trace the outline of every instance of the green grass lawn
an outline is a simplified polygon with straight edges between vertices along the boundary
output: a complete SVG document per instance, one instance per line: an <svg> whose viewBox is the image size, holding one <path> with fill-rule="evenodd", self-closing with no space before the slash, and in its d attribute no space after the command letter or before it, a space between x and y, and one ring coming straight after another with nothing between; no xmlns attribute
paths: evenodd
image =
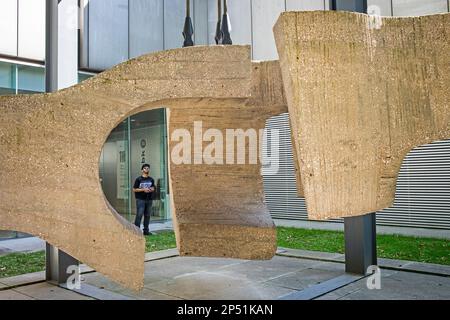
<svg viewBox="0 0 450 320"><path fill-rule="evenodd" d="M419 238L395 235L377 235L377 254L379 258L384 258L415 261L433 263L446 265L450 265L450 240L426 238ZM317 251L344 253L344 236L343 232L333 231L300 229L279 227L277 234L277 243L279 247Z"/></svg>
<svg viewBox="0 0 450 320"><path fill-rule="evenodd" d="M419 238L391 235L377 235L377 247L378 257L385 258L416 261L440 264L446 265L450 265L450 240ZM288 248L316 251L344 253L344 236L342 232L334 231L312 230L292 228L278 227L278 246ZM43 251L32 253L19 253L6 255L0 257L0 278L44 270L45 266L45 253ZM175 236L173 232L160 232L158 234L146 237L146 252L157 251L176 247Z"/></svg>
<svg viewBox="0 0 450 320"><path fill-rule="evenodd" d="M4 256L0 256L0 278L9 277L21 274L30 273L45 270L45 251L38 251L40 252L26 253L17 253L9 254Z"/></svg>
<svg viewBox="0 0 450 320"><path fill-rule="evenodd" d="M0 256L0 278L4 278L27 273L42 271L45 269L45 251L38 251L40 252L26 253L16 253ZM146 252L158 251L177 247L174 232L161 232L151 236L146 236Z"/></svg>
<svg viewBox="0 0 450 320"><path fill-rule="evenodd" d="M163 250L167 249L174 248L176 247L176 243L175 236L174 232L161 232L151 236L146 236L146 252L150 252Z"/></svg>

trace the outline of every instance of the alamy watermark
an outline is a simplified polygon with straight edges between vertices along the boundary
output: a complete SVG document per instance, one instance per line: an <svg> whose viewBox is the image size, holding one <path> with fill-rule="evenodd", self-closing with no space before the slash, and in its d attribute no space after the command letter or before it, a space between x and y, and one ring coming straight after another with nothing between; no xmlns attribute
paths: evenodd
<svg viewBox="0 0 450 320"><path fill-rule="evenodd" d="M367 14L369 15L368 26L369 29L379 29L382 27L383 23L381 15L381 9L379 6L375 5L369 5L367 9Z"/></svg>
<svg viewBox="0 0 450 320"><path fill-rule="evenodd" d="M66 281L66 285L69 290L73 290L77 289L77 290L81 289L81 285L80 268L78 265L71 265L67 267L66 273L70 275Z"/></svg>
<svg viewBox="0 0 450 320"><path fill-rule="evenodd" d="M370 265L367 270L367 274L370 274L367 279L366 284L368 289L371 290L375 289L380 290L381 288L381 270L378 266L374 265Z"/></svg>
<svg viewBox="0 0 450 320"><path fill-rule="evenodd" d="M202 121L194 121L192 131L185 128L179 128L174 130L170 137L171 142L176 144L172 147L170 157L172 163L176 165L186 164L229 165L252 165L261 164L261 175L274 175L278 173L279 165L279 155L280 137L279 130L275 129L256 129L250 128L245 130L240 128L223 130L212 128L204 130Z"/></svg>

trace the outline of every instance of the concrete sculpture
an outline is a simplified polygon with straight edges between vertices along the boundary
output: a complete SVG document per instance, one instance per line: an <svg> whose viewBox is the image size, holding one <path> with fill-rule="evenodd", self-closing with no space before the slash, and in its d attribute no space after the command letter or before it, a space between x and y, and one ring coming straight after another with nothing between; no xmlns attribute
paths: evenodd
<svg viewBox="0 0 450 320"><path fill-rule="evenodd" d="M294 150L298 160L297 180L302 187L307 206L309 219L322 219L362 215L389 207L393 203L397 177L403 159L413 147L450 137L450 110L449 106L450 80L450 14L405 18L384 18L346 12L318 11L314 12L288 12L281 14L274 29L293 133Z"/></svg>
<svg viewBox="0 0 450 320"><path fill-rule="evenodd" d="M379 28L372 28L372 19L364 15L336 12L283 13L275 28L281 66L276 61L251 63L249 46L193 47L154 53L125 62L78 85L52 94L26 95L0 98L0 228L22 231L38 236L121 284L134 289L143 287L144 239L138 229L119 216L104 198L99 181L99 158L103 145L111 130L127 117L138 112L163 107L169 108L169 136L182 127L192 134L192 123L201 121L203 132L210 128L221 131L228 129L262 129L267 118L287 111L286 93L291 119L299 189L305 196L310 217L316 219L359 215L386 207L392 202L397 173L404 155L414 146L450 136L448 101L449 93L449 15L398 19L378 19ZM180 255L215 256L255 259L270 259L276 251L276 231L265 204L259 164L220 163L207 164L202 162L203 141L189 156L201 162L169 164L174 226ZM177 146L170 142L169 153Z"/></svg>
<svg viewBox="0 0 450 320"><path fill-rule="evenodd" d="M144 239L139 231L110 208L104 197L99 180L99 158L104 142L113 128L129 115L150 109L166 107L170 110L169 133L179 128L192 128L193 121L203 121L203 130L210 128L264 128L266 118L287 110L282 87L281 74L277 63L251 63L249 46L216 46L187 48L154 53L125 62L78 85L52 94L9 96L0 97L0 207L0 229L18 230L38 236L123 285L136 289L143 286ZM264 202L262 181L259 164L244 165L239 164L209 165L193 164L170 165L170 180L173 197L173 217L180 255L216 256L254 259L268 259L274 255L276 248L276 231Z"/></svg>

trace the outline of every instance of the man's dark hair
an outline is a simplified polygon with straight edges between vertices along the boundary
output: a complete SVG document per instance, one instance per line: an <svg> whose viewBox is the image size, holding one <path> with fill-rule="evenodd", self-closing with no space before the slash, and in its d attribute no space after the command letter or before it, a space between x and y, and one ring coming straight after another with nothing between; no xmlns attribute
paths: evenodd
<svg viewBox="0 0 450 320"><path fill-rule="evenodd" d="M148 167L150 170L150 165L148 164L143 164L141 168L142 171L145 167Z"/></svg>

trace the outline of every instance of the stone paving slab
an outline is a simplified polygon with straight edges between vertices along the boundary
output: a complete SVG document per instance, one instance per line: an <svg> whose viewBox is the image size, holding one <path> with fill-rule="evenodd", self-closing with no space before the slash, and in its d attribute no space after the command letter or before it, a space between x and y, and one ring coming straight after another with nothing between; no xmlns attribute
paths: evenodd
<svg viewBox="0 0 450 320"><path fill-rule="evenodd" d="M17 287L12 290L37 300L92 300L91 298L78 294L69 290L64 289L46 282L25 286ZM3 292L7 292L11 290L9 290Z"/></svg>
<svg viewBox="0 0 450 320"><path fill-rule="evenodd" d="M236 259L208 258L175 257L166 259L153 261L146 264L145 273L145 291L138 293L129 291L113 283L97 273L83 274L84 282L138 299L154 297L164 299L275 299L296 290L265 283L263 282L278 276L313 265L317 262L305 260L301 263L296 259L281 257L275 257L271 260L265 261L251 261Z"/></svg>
<svg viewBox="0 0 450 320"><path fill-rule="evenodd" d="M288 250L299 256L308 253L308 259L283 256L275 256L272 260L254 261L235 259L186 257L175 256L178 252L172 249L147 254L145 258L151 261L145 263L145 281L144 290L137 292L126 289L96 272L82 274L82 283L135 299L167 300L172 299L236 299L240 300L253 299L277 299L290 293L307 288L342 275L345 271L345 264L338 262L329 262L321 260L312 260L315 252ZM446 266L399 260L379 259L380 264L398 269L381 269L382 283L382 290L368 290L365 278L323 296L318 299L337 300L382 299L450 299L450 277L446 276L450 266ZM10 297L44 299L82 299L87 297L43 282L37 284L19 287L12 290L0 290L0 299ZM42 281L45 277L44 271L30 274L0 279L0 288L11 285L22 285L30 281ZM427 272L438 272L445 276L439 276L410 272L417 269ZM339 260L339 254L321 253L320 258L333 256ZM88 266L82 265L81 270L92 270ZM401 268L412 268L406 272Z"/></svg>
<svg viewBox="0 0 450 320"><path fill-rule="evenodd" d="M14 290L11 289L9 290L0 291L0 300L34 300L33 298L24 294L18 292Z"/></svg>
<svg viewBox="0 0 450 320"><path fill-rule="evenodd" d="M450 299L450 279L446 277L437 276L407 272L387 270L381 269L381 289L368 289L367 284L367 279L362 279L345 287L318 298L318 300L410 300L426 300L430 299L435 300L446 300Z"/></svg>
<svg viewBox="0 0 450 320"><path fill-rule="evenodd" d="M45 271L41 271L37 272L19 275L6 278L0 278L0 283L8 287L11 287L23 285L30 283L45 281Z"/></svg>
<svg viewBox="0 0 450 320"><path fill-rule="evenodd" d="M229 259L178 257L146 263L146 278L145 291L140 293L129 292L96 273L85 275L87 283L99 285L108 290L113 290L137 299L210 299L226 300L231 299L243 300L250 299L275 299L342 275L345 268L343 263L316 261L306 259L279 257L266 261L255 261L237 260L230 263ZM366 284L366 278L318 298L335 300L356 299L450 299L450 279L446 277L433 276L395 270L382 270L382 290L368 290ZM164 276L164 269L169 272Z"/></svg>
<svg viewBox="0 0 450 320"><path fill-rule="evenodd" d="M98 273L89 273L91 274L82 275L82 280L81 285L83 286L84 283L88 283L99 288L104 290L113 292L132 298L140 300L150 299L159 300L176 300L180 298L164 294L148 288L144 287L144 289L140 292L133 291L125 288L111 281L102 275ZM162 281L159 278L158 281Z"/></svg>
<svg viewBox="0 0 450 320"><path fill-rule="evenodd" d="M146 263L144 274L146 278L150 276L157 278L170 278L175 277L181 274L190 273L205 270L212 270L220 268L226 268L238 264L245 263L246 260L233 259L211 258L177 257L172 258L157 260Z"/></svg>
<svg viewBox="0 0 450 320"><path fill-rule="evenodd" d="M118 284L108 279L104 276L99 273L95 272L93 273L85 274L81 275L81 286L83 286L85 282L86 283L97 287L101 289L107 290L119 293L120 291L125 289L125 288Z"/></svg>
<svg viewBox="0 0 450 320"><path fill-rule="evenodd" d="M403 268L403 267L412 263L411 261L401 260L394 259L378 258L378 265L381 266L391 268Z"/></svg>
<svg viewBox="0 0 450 320"><path fill-rule="evenodd" d="M416 262L410 262L410 263L403 266L402 269L409 270L418 271L429 272L450 276L450 266L444 265L426 263Z"/></svg>
<svg viewBox="0 0 450 320"><path fill-rule="evenodd" d="M176 296L185 299L197 299L201 300L210 299L228 300L233 299L241 300L256 299L276 299L280 296L293 291L289 289L265 284L244 279L238 275L234 277L228 273L219 271L212 272L202 271L186 274L167 280L163 280L151 285L152 289L166 294L172 296Z"/></svg>
<svg viewBox="0 0 450 320"><path fill-rule="evenodd" d="M149 252L145 254L145 260L146 262L149 261L166 258L172 257L179 256L179 252L178 249L166 249L168 250L164 250L153 252Z"/></svg>
<svg viewBox="0 0 450 320"><path fill-rule="evenodd" d="M142 291L137 294L131 295L131 294L128 296L136 298L140 300L182 300L181 298L169 295L144 287ZM125 291L123 294L128 292Z"/></svg>
<svg viewBox="0 0 450 320"><path fill-rule="evenodd" d="M330 260L335 260L339 258L344 258L344 254L336 253L322 252L305 250L297 249L284 248L280 248L278 249L282 249L276 253L279 255L284 256L288 256L305 258L309 258L317 260L321 259Z"/></svg>
<svg viewBox="0 0 450 320"><path fill-rule="evenodd" d="M342 275L342 272L336 271L332 271L318 270L311 268L309 268L304 270L291 273L269 281L265 282L268 285L273 285L296 290L302 290L312 286L323 282L331 279L338 276Z"/></svg>
<svg viewBox="0 0 450 320"><path fill-rule="evenodd" d="M69 289L65 283L59 286L65 289L70 290L75 293L92 298L96 300L135 300L132 298L112 291L101 289L96 286L91 285L86 283L82 283L84 284L78 288Z"/></svg>
<svg viewBox="0 0 450 320"><path fill-rule="evenodd" d="M253 283L251 284L243 284L239 286L235 286L228 288L224 289L222 292L216 291L211 292L207 295L203 295L199 296L199 299L216 300L276 300L285 295L296 291L291 289L258 283Z"/></svg>
<svg viewBox="0 0 450 320"><path fill-rule="evenodd" d="M256 261L246 261L243 263L231 265L224 267L224 270L230 274L239 274L244 279L254 281L265 281L276 278L289 273L302 270L311 267L317 263L316 261L303 259L301 260L294 258L275 256L272 260ZM291 262L295 261L295 263Z"/></svg>
<svg viewBox="0 0 450 320"><path fill-rule="evenodd" d="M146 264L145 279L145 288L150 291L142 293L129 292L98 274L83 275L87 283L140 299L153 295L157 292L159 297L166 299L178 298L183 299L276 299L297 290L334 277L340 275L343 271L343 265L338 263L325 263L320 261L302 260L294 258L278 257L268 261L250 261L235 259L203 258L179 257L156 261L150 264ZM283 277L288 278L301 270L305 270L306 274L298 275L303 282L301 286L286 286ZM305 277L308 272L310 277ZM164 271L168 272L164 276Z"/></svg>

